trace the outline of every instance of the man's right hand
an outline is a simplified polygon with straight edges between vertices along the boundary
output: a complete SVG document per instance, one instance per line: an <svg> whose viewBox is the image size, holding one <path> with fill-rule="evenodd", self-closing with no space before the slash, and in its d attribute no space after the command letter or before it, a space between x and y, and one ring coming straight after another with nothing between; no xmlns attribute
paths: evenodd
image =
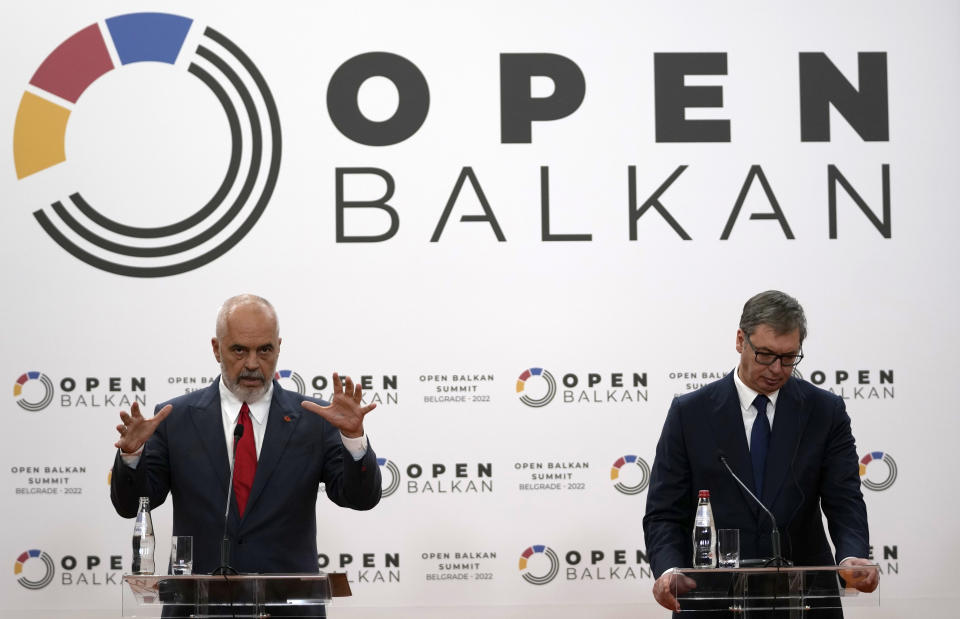
<svg viewBox="0 0 960 619"><path fill-rule="evenodd" d="M655 581L653 588L653 593L654 597L659 604L670 611L680 612L681 608L674 594L684 594L696 588L696 582L687 576L678 572L667 570Z"/></svg>
<svg viewBox="0 0 960 619"><path fill-rule="evenodd" d="M144 418L140 412L139 403L135 401L132 405L129 415L126 411L119 412L122 423L116 426L120 439L114 444L122 453L129 454L136 452L140 449L154 432L157 426L172 410L172 405L168 404L150 419Z"/></svg>
<svg viewBox="0 0 960 619"><path fill-rule="evenodd" d="M855 588L860 591L866 593L871 593L879 586L879 569L875 562L862 558L847 558L842 561L840 567L861 566L866 566L860 569L846 569L840 571L840 575L844 580L847 586Z"/></svg>

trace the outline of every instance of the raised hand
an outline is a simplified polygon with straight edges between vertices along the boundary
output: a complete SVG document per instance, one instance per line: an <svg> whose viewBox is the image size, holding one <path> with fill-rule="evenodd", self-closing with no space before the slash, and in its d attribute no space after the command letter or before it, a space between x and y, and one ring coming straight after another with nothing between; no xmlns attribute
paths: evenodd
<svg viewBox="0 0 960 619"><path fill-rule="evenodd" d="M329 406L321 406L311 401L302 401L301 406L307 410L319 415L328 421L339 430L346 438L357 438L363 436L363 422L364 416L376 407L376 402L362 407L362 390L360 385L354 385L349 376L342 381L337 373L333 373L333 394Z"/></svg>
<svg viewBox="0 0 960 619"><path fill-rule="evenodd" d="M113 445L125 453L133 453L140 449L154 432L157 426L172 410L172 405L168 404L150 419L144 418L140 412L139 403L134 401L129 414L125 411L119 412L122 423L116 426L120 439Z"/></svg>

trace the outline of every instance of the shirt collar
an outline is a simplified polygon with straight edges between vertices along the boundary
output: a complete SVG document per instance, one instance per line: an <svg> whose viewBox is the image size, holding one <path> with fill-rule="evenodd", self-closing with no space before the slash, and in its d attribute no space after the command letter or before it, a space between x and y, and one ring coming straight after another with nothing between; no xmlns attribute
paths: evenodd
<svg viewBox="0 0 960 619"><path fill-rule="evenodd" d="M759 392L755 391L744 383L739 376L739 366L733 371L735 384L742 409L746 411L752 406ZM767 395L772 407L776 408L776 401L779 394L779 389Z"/></svg>
<svg viewBox="0 0 960 619"><path fill-rule="evenodd" d="M235 424L243 403L237 396L226 387L221 376L219 383L219 389L221 404L231 424ZM254 402L247 402L251 414L258 424L263 424L267 416L272 398L273 386L273 382L270 380L268 389L264 395Z"/></svg>

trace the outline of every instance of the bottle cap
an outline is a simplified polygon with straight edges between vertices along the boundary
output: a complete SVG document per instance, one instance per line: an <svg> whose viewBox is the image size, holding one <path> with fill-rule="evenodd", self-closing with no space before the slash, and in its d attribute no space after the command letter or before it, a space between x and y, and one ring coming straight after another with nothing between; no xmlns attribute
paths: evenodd
<svg viewBox="0 0 960 619"><path fill-rule="evenodd" d="M699 493L699 498L710 498L710 491L708 490L700 490Z"/></svg>

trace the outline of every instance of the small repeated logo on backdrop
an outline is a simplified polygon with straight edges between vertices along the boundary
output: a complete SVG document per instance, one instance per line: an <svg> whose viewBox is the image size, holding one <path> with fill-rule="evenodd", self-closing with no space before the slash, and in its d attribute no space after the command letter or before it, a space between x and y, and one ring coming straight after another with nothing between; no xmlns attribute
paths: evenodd
<svg viewBox="0 0 960 619"><path fill-rule="evenodd" d="M525 370L521 373L516 382L516 391L521 402L528 406L536 408L542 407L550 403L555 397L557 390L556 381L550 372L542 368L534 367Z"/></svg>
<svg viewBox="0 0 960 619"><path fill-rule="evenodd" d="M42 410L51 404L54 394L54 389L53 384L49 377L42 373L37 371L31 371L23 374L16 380L13 389L13 394L18 405L24 410L32 412L36 412ZM43 390L42 396L37 399L28 400L26 391L30 391L32 386L30 381L36 381Z"/></svg>
<svg viewBox="0 0 960 619"><path fill-rule="evenodd" d="M35 590L41 589L47 586L52 582L55 570L52 558L45 552L41 550L33 549L24 552L16 559L14 566L14 574L20 577L17 582L26 589ZM30 571L34 563L42 563L43 567L43 573L42 577L35 579L28 578L24 573L26 564L32 559L39 559L39 561L32 562L26 571Z"/></svg>
<svg viewBox="0 0 960 619"><path fill-rule="evenodd" d="M529 547L521 553L519 561L519 570L524 580L530 584L543 585L553 581L559 573L560 563L558 556L550 547L543 545L535 545ZM542 569L544 560L549 564L546 570ZM538 575L534 573L534 568L537 568Z"/></svg>
<svg viewBox="0 0 960 619"><path fill-rule="evenodd" d="M633 550L622 549L602 549L594 548L587 550L570 550L562 554L566 565L564 577L567 581L598 582L609 582L648 579L654 580L645 551L637 549Z"/></svg>
<svg viewBox="0 0 960 619"><path fill-rule="evenodd" d="M322 553L318 554L318 569L328 572L345 572L351 584L380 584L401 583L400 563L402 554L396 552L376 553L372 552L352 553L342 552L338 554L330 554Z"/></svg>
<svg viewBox="0 0 960 619"><path fill-rule="evenodd" d="M288 388L289 382L293 383L297 392L302 395L306 395L306 384L300 375L294 371L287 369L276 371L274 378L285 388Z"/></svg>
<svg viewBox="0 0 960 619"><path fill-rule="evenodd" d="M86 466L65 464L37 466L21 465L11 465L10 469L15 495L20 496L47 496L64 495L79 496L83 494L83 484L86 480Z"/></svg>
<svg viewBox="0 0 960 619"><path fill-rule="evenodd" d="M491 404L494 391L494 373L481 373L453 372L449 373L423 374L419 375L419 384L429 390L423 396L423 403L428 404L440 404L445 406L453 404Z"/></svg>
<svg viewBox="0 0 960 619"><path fill-rule="evenodd" d="M552 459L554 460L514 462L513 467L514 473L519 475L518 491L527 492L553 492L564 491L581 492L585 491L590 480L590 465L588 461L565 459Z"/></svg>
<svg viewBox="0 0 960 619"><path fill-rule="evenodd" d="M812 370L807 381L847 400L862 400L895 399L894 369L876 370L861 369L859 370L839 370L828 372L821 370ZM793 377L802 380L805 376L798 370L794 368Z"/></svg>
<svg viewBox="0 0 960 619"><path fill-rule="evenodd" d="M407 465L404 471L407 477L406 490L407 494L434 495L490 494L494 492L494 476L492 462L456 462L451 465L435 462L427 464L412 463Z"/></svg>
<svg viewBox="0 0 960 619"><path fill-rule="evenodd" d="M635 455L626 455L614 461L610 473L610 480L616 482L613 487L622 494L631 495L636 495L647 489L650 479L650 467L645 460ZM627 483L627 479L635 479L637 475L639 470L639 480L632 483Z"/></svg>
<svg viewBox="0 0 960 619"><path fill-rule="evenodd" d="M398 404L399 400L398 375L394 374L372 375L355 375L339 371L340 378L345 379L348 375L355 384L362 388L362 398L361 402L365 405L375 403L379 406L386 406ZM308 395L312 397L330 401L333 395L332 372L328 374L316 374L310 380L309 385L312 389Z"/></svg>
<svg viewBox="0 0 960 619"><path fill-rule="evenodd" d="M714 369L710 370L702 369L685 369L681 368L667 372L667 380L673 390L674 395L678 396L698 389L723 378L729 373L730 369Z"/></svg>
<svg viewBox="0 0 960 619"><path fill-rule="evenodd" d="M68 376L57 379L58 394L51 378L42 372L33 371L22 374L14 383L13 395L17 403L22 409L33 412L38 412L48 407L57 396L60 408L127 408L135 401L142 405L146 405L146 377L134 377L110 376L105 378L92 376L82 377Z"/></svg>
<svg viewBox="0 0 960 619"><path fill-rule="evenodd" d="M381 470L382 479L385 484L382 488L381 498L385 498L391 496L399 489L401 477L399 467L393 462L385 458L377 457L377 463Z"/></svg>
<svg viewBox="0 0 960 619"><path fill-rule="evenodd" d="M493 551L481 551L474 549L467 551L436 551L422 552L419 559L426 564L425 581L441 583L445 582L494 581L494 572L491 563L497 559L497 553Z"/></svg>
<svg viewBox="0 0 960 619"><path fill-rule="evenodd" d="M174 386L179 389L182 388L183 393L189 393L206 387L213 383L217 378L217 376L184 376L171 376L167 377L167 384ZM161 398L167 398L164 394Z"/></svg>
<svg viewBox="0 0 960 619"><path fill-rule="evenodd" d="M480 494L486 495L494 492L493 464L489 462L459 462L451 464L439 463L411 463L403 467L397 462L378 456L377 463L381 471L382 481L382 499L399 493L402 485L407 495L436 496L443 500L453 499L453 495Z"/></svg>
<svg viewBox="0 0 960 619"><path fill-rule="evenodd" d="M551 372L541 367L530 367L521 373L515 383L515 391L521 402L529 407L538 408L547 406L560 394L562 404L588 405L605 404L625 404L630 405L648 401L648 376L646 372L614 372L607 374L596 372L563 372L559 383Z"/></svg>
<svg viewBox="0 0 960 619"><path fill-rule="evenodd" d="M60 569L59 586L70 586L75 592L77 587L120 586L122 573L122 559L121 555L79 554L66 554L59 558ZM51 584L54 577L55 568L54 561L50 555L42 550L33 549L24 552L18 557L14 565L14 573L18 577L18 583L25 588L33 590L41 589Z"/></svg>
<svg viewBox="0 0 960 619"><path fill-rule="evenodd" d="M188 272L217 259L240 241L254 226L269 202L277 180L281 150L279 116L271 92L256 66L235 43L208 26L186 70L208 88L223 108L232 136L231 158L218 190L192 214L178 221L155 227L133 226L111 218L77 191L69 195L70 207L62 197L33 214L40 226L61 248L88 265L115 274L137 277L162 277ZM194 20L173 14L142 12L106 18L104 30L97 22L70 36L45 58L29 82L32 89L24 91L17 114L13 136L15 169L20 180L67 161L65 143L68 121L86 88L115 68L111 48L123 67L140 61L175 65ZM238 108L229 95L233 94L244 104ZM248 137L243 135L244 125L250 128ZM261 100L259 106L252 92Z"/></svg>
<svg viewBox="0 0 960 619"><path fill-rule="evenodd" d="M897 476L897 464L890 454L878 451L868 453L861 458L859 466L859 473L863 486L872 491L883 491L889 489L895 483ZM879 482L873 481L867 477L867 469L869 464L878 461L882 461L886 466L886 478ZM870 470L876 470L875 466Z"/></svg>

